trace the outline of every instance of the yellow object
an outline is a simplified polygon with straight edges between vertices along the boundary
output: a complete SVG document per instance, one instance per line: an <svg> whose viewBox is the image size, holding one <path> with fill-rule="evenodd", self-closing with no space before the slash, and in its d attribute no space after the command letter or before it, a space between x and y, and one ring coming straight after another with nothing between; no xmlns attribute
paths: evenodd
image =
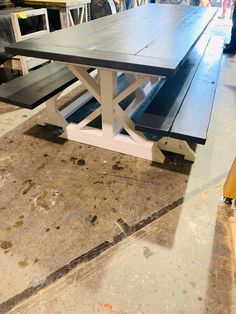
<svg viewBox="0 0 236 314"><path fill-rule="evenodd" d="M235 159L229 173L224 185L223 192L224 197L234 199L236 199L236 157Z"/></svg>
<svg viewBox="0 0 236 314"><path fill-rule="evenodd" d="M18 18L22 19L26 19L27 17L26 13L24 12L18 12L17 14Z"/></svg>

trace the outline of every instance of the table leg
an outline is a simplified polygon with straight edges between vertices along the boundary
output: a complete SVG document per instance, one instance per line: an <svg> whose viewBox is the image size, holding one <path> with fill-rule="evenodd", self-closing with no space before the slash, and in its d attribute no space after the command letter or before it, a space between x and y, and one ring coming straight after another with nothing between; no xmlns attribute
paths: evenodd
<svg viewBox="0 0 236 314"><path fill-rule="evenodd" d="M84 6L78 7L77 11L78 15L78 23L80 24L84 22L86 17L85 13L88 14L84 11L86 11L86 5L82 5Z"/></svg>
<svg viewBox="0 0 236 314"><path fill-rule="evenodd" d="M118 92L117 85L117 79L119 75L116 71L107 69L100 69L91 73L87 72L86 68L76 65L68 65L68 67L79 80L79 89L83 88L88 91L82 94L76 105L70 105L59 112L56 107L49 111L44 112L50 116L49 123L54 121L63 128L64 132L61 137L83 143L142 158L163 163L165 159L165 157L161 150L172 151L184 155L186 160L194 160L194 154L187 144L183 141L167 138L163 138L157 142L147 140L143 133L135 130L135 125L131 118L132 114L140 107L145 99L146 92L143 91L144 87L153 81L155 85L158 78L155 80L142 74L134 75L126 74L129 78L129 83L123 90ZM93 96L101 105L91 112L81 121L77 123L67 123L63 125L63 121L69 116L69 111L75 112L76 107L80 108ZM137 95L124 110L120 107L120 102L128 96L133 94ZM88 124L99 116L101 116L102 123L100 128L90 127ZM120 133L123 128L128 135Z"/></svg>
<svg viewBox="0 0 236 314"><path fill-rule="evenodd" d="M99 81L91 77L91 76L83 67L75 65L68 65L68 68L77 76L80 81L97 100L101 106L91 113L83 120L77 124L70 124L64 129L65 131L62 135L62 137L72 140L126 154L142 158L159 162L163 162L165 158L164 154L160 150L155 142L147 140L143 134L135 130L135 126L130 118L130 114L133 113L133 100L126 110L124 110L120 107L119 102L137 90L147 78L142 76L132 83L126 88L119 93L117 91L117 77L118 75L116 71L105 69L99 69ZM100 114L102 118L102 124L101 129L87 126L89 123L99 116ZM124 128L129 135L120 134L121 128Z"/></svg>
<svg viewBox="0 0 236 314"><path fill-rule="evenodd" d="M61 24L61 28L66 28L70 26L69 19L68 9L66 8L61 7L59 8L60 20Z"/></svg>
<svg viewBox="0 0 236 314"><path fill-rule="evenodd" d="M72 10L68 9L67 8L69 22L69 26L74 26L75 25L72 14Z"/></svg>
<svg viewBox="0 0 236 314"><path fill-rule="evenodd" d="M116 126L117 123L114 115L114 111L113 100L117 93L117 72L103 69L104 70L99 70L100 84L101 101L102 109L102 128L103 136L110 138L113 138L116 133L117 125Z"/></svg>

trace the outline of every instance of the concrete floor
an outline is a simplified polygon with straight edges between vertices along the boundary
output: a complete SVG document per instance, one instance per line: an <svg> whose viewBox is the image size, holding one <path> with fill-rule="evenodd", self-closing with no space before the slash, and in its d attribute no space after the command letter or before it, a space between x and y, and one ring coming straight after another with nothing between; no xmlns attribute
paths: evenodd
<svg viewBox="0 0 236 314"><path fill-rule="evenodd" d="M180 156L169 153L166 162L162 165L77 143L64 141L57 138L54 130L40 127L35 124L37 114L0 104L0 130L2 137L0 141L0 283L0 313L77 313L81 314L108 313L116 314L203 313L236 313L236 293L228 226L228 218L235 210L222 203L222 186L236 154L236 75L236 57L223 57L222 66L207 142L204 146L197 146L196 151L197 156L194 164L183 160ZM230 34L229 22L215 20L214 32L218 34Z"/></svg>

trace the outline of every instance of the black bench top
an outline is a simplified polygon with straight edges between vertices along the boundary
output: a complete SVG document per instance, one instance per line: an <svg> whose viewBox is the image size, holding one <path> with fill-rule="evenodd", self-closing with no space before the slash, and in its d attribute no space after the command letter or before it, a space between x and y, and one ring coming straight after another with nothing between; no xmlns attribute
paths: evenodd
<svg viewBox="0 0 236 314"><path fill-rule="evenodd" d="M209 43L199 66L194 77L194 79L183 102L170 130L170 136L175 138L189 141L201 144L205 144L212 111L219 73L220 69L222 53L224 42L224 38L220 37L213 37Z"/></svg>
<svg viewBox="0 0 236 314"><path fill-rule="evenodd" d="M94 68L98 67L151 74L158 74L166 76L173 75L178 69L185 58L202 34L216 13L218 8L208 8L189 6L181 6L158 4L149 4L112 15L48 34L41 37L31 39L6 47L6 51L14 54L47 59L52 60L86 65Z"/></svg>
<svg viewBox="0 0 236 314"><path fill-rule="evenodd" d="M69 71L65 65L55 62L44 66L36 70L32 71L28 74L24 76L19 77L7 83L0 86L0 101L19 106L25 108L29 109L33 109L65 89L78 79Z"/></svg>
<svg viewBox="0 0 236 314"><path fill-rule="evenodd" d="M220 66L224 39L221 37L214 36L210 38L207 36L203 36L192 50L185 62L175 76L167 79L159 90L153 94L150 104L136 123L136 130L147 132L161 136L167 136L200 144L204 144L206 140L207 132L211 114Z"/></svg>

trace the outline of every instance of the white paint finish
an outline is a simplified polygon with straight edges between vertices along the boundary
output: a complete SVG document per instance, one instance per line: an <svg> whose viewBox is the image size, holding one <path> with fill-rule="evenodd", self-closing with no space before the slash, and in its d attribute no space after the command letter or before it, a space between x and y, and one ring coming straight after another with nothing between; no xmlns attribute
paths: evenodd
<svg viewBox="0 0 236 314"><path fill-rule="evenodd" d="M95 110L89 115L79 123L77 124L76 125L76 129L79 130L83 129L86 126L100 115L101 115L101 107L100 107Z"/></svg>
<svg viewBox="0 0 236 314"><path fill-rule="evenodd" d="M115 115L122 125L122 126L131 137L134 141L141 144L142 142L143 144L146 142L146 138L145 137L142 133L135 130L135 125L133 122L126 114L119 105L116 105L115 108Z"/></svg>
<svg viewBox="0 0 236 314"><path fill-rule="evenodd" d="M141 87L139 86L144 83L147 79L148 78L140 77L135 81L130 84L130 85L114 98L113 103L113 104L117 104L127 97L129 95Z"/></svg>
<svg viewBox="0 0 236 314"><path fill-rule="evenodd" d="M77 130L76 125L70 124L65 128L65 132L60 136L62 137L71 140L103 148L133 156L146 159L151 160L158 162L164 162L165 157L160 151L154 142L148 141L147 140L143 143L140 144L135 142L129 137L125 135L117 135L112 138L106 137L104 136L102 131L91 127L86 127L82 130Z"/></svg>
<svg viewBox="0 0 236 314"><path fill-rule="evenodd" d="M99 103L100 101L101 103L100 88L99 84L97 84L96 79L96 71L93 75L88 73L84 67L81 67L77 65L71 65L69 64L67 65L69 69L81 82L84 86L84 87L88 89L93 96Z"/></svg>
<svg viewBox="0 0 236 314"><path fill-rule="evenodd" d="M86 0L87 1L75 1L64 3L65 6L60 6L62 5L57 6L55 5L50 8L54 9L59 10L61 26L61 28L66 28L80 24L84 22L88 22L91 19L89 9L90 5L90 1ZM76 20L74 20L72 14L72 10L74 15L76 11L77 17L76 15Z"/></svg>
<svg viewBox="0 0 236 314"><path fill-rule="evenodd" d="M86 92L76 100L70 104L60 111L63 117L66 118L68 117L75 112L84 105L90 100L91 100L93 96L88 92Z"/></svg>
<svg viewBox="0 0 236 314"><path fill-rule="evenodd" d="M187 142L172 138L168 137L163 137L162 139L158 141L158 147L163 150L166 151L173 152L179 154L184 155L184 159L190 161L194 161L195 159L195 154L193 150L190 147Z"/></svg>
<svg viewBox="0 0 236 314"><path fill-rule="evenodd" d="M102 110L102 128L103 136L112 139L116 134L117 127L117 123L115 119L114 112L113 100L117 93L117 72L108 70L106 69L100 69L99 71L100 85L101 104Z"/></svg>
<svg viewBox="0 0 236 314"><path fill-rule="evenodd" d="M58 96L55 96L46 102L46 107L43 113L42 114L41 118L44 123L50 124L62 127L66 127L68 124L58 109L57 100Z"/></svg>
<svg viewBox="0 0 236 314"><path fill-rule="evenodd" d="M117 95L117 79L121 74L111 70L101 69L88 73L85 67L69 64L68 68L77 76L80 81L74 84L74 88L78 88L78 93L82 94L77 101L70 104L63 108L61 112L58 111L57 104L60 95L58 95L52 99L38 121L41 125L50 124L63 127L64 131L63 137L72 140L87 144L92 145L138 157L163 163L165 159L164 155L161 151L161 149L184 155L185 159L194 161L194 153L186 142L174 139L168 139L164 138L157 143L148 141L142 133L135 130L135 126L130 117L142 104L145 98L155 86L159 80L158 76L155 81L150 78L137 75L125 74L131 84ZM64 119L67 117L85 104L92 97L91 94L99 101L102 106L93 112L79 123L69 125ZM101 114L102 118L102 130L94 130L91 133L91 129L86 127L93 120ZM134 92L136 97L125 110L121 109L118 103L126 97ZM119 135L123 127L129 135ZM65 95L66 91L60 94ZM130 143L127 148L127 141ZM84 93L86 87L88 91ZM141 153L137 152L141 149Z"/></svg>

